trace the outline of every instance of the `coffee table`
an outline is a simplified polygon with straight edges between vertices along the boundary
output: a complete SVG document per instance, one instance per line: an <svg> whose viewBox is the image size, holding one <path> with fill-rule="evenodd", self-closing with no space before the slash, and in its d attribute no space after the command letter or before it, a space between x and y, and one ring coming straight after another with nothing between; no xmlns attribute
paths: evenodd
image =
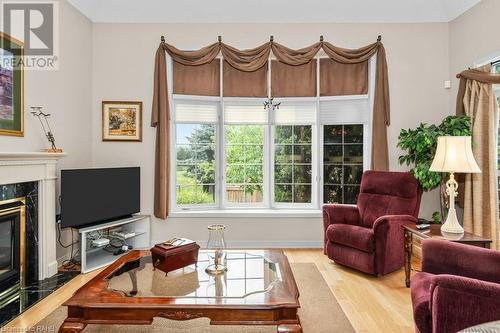
<svg viewBox="0 0 500 333"><path fill-rule="evenodd" d="M208 252L200 250L198 263L166 274L153 268L150 250L133 250L119 259L78 290L64 305L68 307L68 316L59 329L60 333L79 333L89 324L136 324L150 325L156 316L176 320L186 320L204 317L208 317L212 325L276 325L279 333L298 333L302 331L297 313L299 306L299 292L287 258L281 250L229 250L227 256L227 272L217 276L208 275L204 270L208 263Z"/></svg>

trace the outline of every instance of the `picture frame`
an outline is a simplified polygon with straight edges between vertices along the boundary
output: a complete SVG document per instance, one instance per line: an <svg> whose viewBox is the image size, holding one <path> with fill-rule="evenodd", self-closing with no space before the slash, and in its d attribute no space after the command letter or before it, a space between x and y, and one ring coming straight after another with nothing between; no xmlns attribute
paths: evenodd
<svg viewBox="0 0 500 333"><path fill-rule="evenodd" d="M129 142L142 142L142 101L102 101L102 141Z"/></svg>
<svg viewBox="0 0 500 333"><path fill-rule="evenodd" d="M24 69L23 64L24 48L24 44L16 39L7 34L0 32L0 135L15 136L24 137Z"/></svg>

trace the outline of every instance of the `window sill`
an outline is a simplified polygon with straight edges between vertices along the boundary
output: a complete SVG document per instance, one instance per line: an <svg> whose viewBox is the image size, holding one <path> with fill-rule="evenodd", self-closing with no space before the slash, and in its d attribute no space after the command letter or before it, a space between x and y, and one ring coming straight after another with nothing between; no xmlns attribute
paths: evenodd
<svg viewBox="0 0 500 333"><path fill-rule="evenodd" d="M288 218L322 218L322 211L319 209L227 209L225 210L187 210L171 212L169 217L174 218L191 218L206 217L223 218L248 217L252 218L263 217Z"/></svg>

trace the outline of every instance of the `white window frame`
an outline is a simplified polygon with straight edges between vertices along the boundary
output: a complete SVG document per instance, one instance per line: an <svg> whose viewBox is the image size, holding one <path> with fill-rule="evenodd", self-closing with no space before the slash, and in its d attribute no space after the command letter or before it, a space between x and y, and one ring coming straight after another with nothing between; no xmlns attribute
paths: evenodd
<svg viewBox="0 0 500 333"><path fill-rule="evenodd" d="M218 148L220 144L219 124L220 114L221 113L220 106L218 108L218 119L216 123L210 122L183 121L179 122L175 122L175 106L176 102L185 100L186 101L218 102L219 98L217 97L186 95L174 95L173 93L171 100L170 117L172 126L170 126L170 140L172 148L170 149L171 163L170 187L171 199L171 207L175 207L177 211L197 210L216 209L219 207L220 195L220 169L218 165L220 158L220 152ZM215 199L213 204L203 204L181 205L177 205L177 185L176 181L177 167L177 125L183 125L185 124L200 125L204 124L215 125L216 130L215 151Z"/></svg>
<svg viewBox="0 0 500 333"><path fill-rule="evenodd" d="M252 123L254 124L236 123L226 124L224 120L224 103L247 104L248 103L252 104L259 101L262 103L263 99L261 98L248 98L224 97L221 102L222 106L222 114L219 128L221 128L222 140L220 144L221 152L221 159L218 160L222 163L220 168L222 175L221 182L222 180L222 192L221 209L247 209L251 208L260 209L267 209L270 207L269 202L269 167L270 169L269 160L269 133L268 129L269 123L269 112L267 112L267 123ZM227 125L242 126L248 125L252 126L253 125L264 126L263 160L263 199L262 203L232 203L227 201L226 190L226 150L226 135L225 126Z"/></svg>
<svg viewBox="0 0 500 333"><path fill-rule="evenodd" d="M318 184L319 180L318 173L318 166L320 161L318 158L318 151L317 116L315 121L310 123L302 122L289 122L291 123L282 122L278 124L275 121L275 113L270 111L270 120L269 124L271 133L270 146L270 171L271 175L270 180L270 203L272 208L277 209L311 209L318 208ZM311 151L312 155L311 162L311 168L312 172L311 177L311 203L282 203L274 201L274 187L275 175L274 168L275 156L274 152L275 144L275 126L308 126L310 125L312 129L311 134ZM316 115L318 114L317 101L317 97L289 97L287 98L279 98L279 102L283 103L304 102L309 102L316 103Z"/></svg>
<svg viewBox="0 0 500 333"><path fill-rule="evenodd" d="M316 105L316 122L309 124L296 123L288 125L312 125L312 150L311 203L274 203L274 125L286 125L285 123L275 124L273 111L268 112L264 134L264 144L263 173L264 179L262 204L248 203L227 203L225 178L226 164L226 151L224 111L224 102L255 101L257 98L245 98L223 97L223 59L219 57L221 63L220 80L220 89L221 95L212 97L206 96L176 95L172 94L173 74L172 58L167 54L167 70L170 117L170 142L174 143L170 151L170 210L173 215L180 212L180 216L190 213L214 211L206 215L211 216L219 212L224 216L233 211L239 214L246 212L253 212L252 215L265 216L267 211L276 213L268 213L274 216L285 216L289 211L303 212L304 216L308 215L307 210L316 215L323 204L324 179L323 152L325 125L363 125L363 172L371 168L371 140L376 59L376 55L372 56L369 62L368 94L362 95L319 97L320 71L320 59L327 56L317 56L317 97L303 97L275 98L279 102L295 102L314 101ZM216 165L215 204L177 205L176 200L176 124L174 112L175 108L175 100L216 101L220 103L218 110L218 120L216 126ZM343 121L340 117L337 121L320 122L320 105L321 101L354 100L367 99L369 104L369 117L358 122ZM271 90L271 65L268 72L268 92ZM266 98L258 98L263 103ZM277 213L282 210L283 214Z"/></svg>

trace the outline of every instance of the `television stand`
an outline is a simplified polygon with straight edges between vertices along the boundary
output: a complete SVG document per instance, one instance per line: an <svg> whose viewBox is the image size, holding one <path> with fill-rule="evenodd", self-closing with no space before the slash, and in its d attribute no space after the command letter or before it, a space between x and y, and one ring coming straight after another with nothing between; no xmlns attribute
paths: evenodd
<svg viewBox="0 0 500 333"><path fill-rule="evenodd" d="M112 263L123 255L129 251L116 255L113 253L122 245L128 245L135 249L150 249L150 215L132 215L132 216L95 225L78 229L80 244L81 272L86 273L106 266ZM109 240L108 244L105 239Z"/></svg>

